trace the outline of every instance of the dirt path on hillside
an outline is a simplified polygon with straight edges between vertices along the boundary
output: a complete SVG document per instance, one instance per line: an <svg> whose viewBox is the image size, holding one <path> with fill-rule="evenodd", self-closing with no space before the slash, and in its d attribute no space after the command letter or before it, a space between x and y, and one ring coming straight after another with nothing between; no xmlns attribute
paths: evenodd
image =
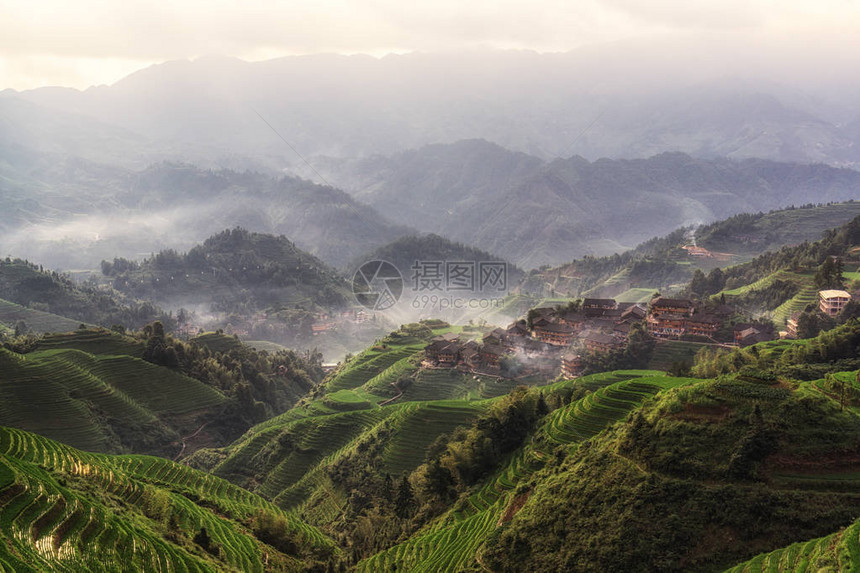
<svg viewBox="0 0 860 573"><path fill-rule="evenodd" d="M187 447L186 441L192 439L198 435L205 427L208 423L204 423L193 433L189 435L180 438L181 444L182 446L178 454L174 457L173 461L177 461L181 458L185 451Z"/></svg>

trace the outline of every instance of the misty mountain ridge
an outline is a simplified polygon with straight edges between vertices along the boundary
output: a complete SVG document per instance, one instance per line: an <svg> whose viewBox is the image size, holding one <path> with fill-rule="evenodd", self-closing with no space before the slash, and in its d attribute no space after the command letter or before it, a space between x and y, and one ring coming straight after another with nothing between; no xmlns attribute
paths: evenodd
<svg viewBox="0 0 860 573"><path fill-rule="evenodd" d="M818 164L790 164L757 159L736 160L695 158L679 152L665 153L645 159L588 161L580 156L546 162L479 139L447 145L432 145L392 156L340 161L331 159L320 165L326 177L388 217L400 219L422 231L437 234L495 253L525 268L564 263L585 255L604 255L624 251L652 237L662 235L676 228L719 220L741 212L756 212L813 202L828 202L860 198L860 173Z"/></svg>
<svg viewBox="0 0 860 573"><path fill-rule="evenodd" d="M54 88L0 92L0 104L12 98L38 104L46 117L58 111L83 117L136 135L151 158L160 144L173 156L202 164L231 157L277 169L302 163L279 137L279 133L305 157L324 155L345 158L395 153L429 144L481 137L546 160L576 154L589 158L642 158L668 151L682 151L696 156L761 157L783 161L855 165L860 159L856 125L860 117L850 95L860 91L851 79L803 83L786 70L742 74L722 66L704 67L690 54L676 53L666 47L638 46L640 57L634 60L619 46L598 51L585 49L559 54L488 50L457 54L416 53L383 57L326 55L296 56L257 62L217 57L171 61L144 68L113 84L80 91ZM97 147L99 133L80 135ZM729 56L710 54L711 59Z"/></svg>
<svg viewBox="0 0 860 573"><path fill-rule="evenodd" d="M300 247L339 269L355 262L357 257L415 231L434 234L490 252L523 268L564 263L584 255L616 254L675 228L714 221L741 212L754 212L811 202L831 202L858 198L860 173L818 164L791 164L760 160L700 159L681 153L666 153L646 159L589 161L579 156L549 162L481 140L468 140L449 145L434 145L393 155L349 160L328 159L317 163L321 174L336 187L319 185L297 177L227 169L207 170L188 164L161 162L138 172L69 156L37 153L19 146L6 146L8 162L0 164L4 235L0 247L8 253L38 261L52 268L93 268L103 259L140 257L166 248L184 249L225 228L240 226L252 231L287 235Z"/></svg>
<svg viewBox="0 0 860 573"><path fill-rule="evenodd" d="M114 288L140 298L178 305L201 305L210 301L222 311L233 312L239 309L246 313L263 310L269 307L300 307L310 310L344 307L350 302L347 283L338 273L317 258L299 249L285 237L250 232L238 227L214 235L185 253L166 249L139 263L122 259L102 262L102 272L111 278Z"/></svg>
<svg viewBox="0 0 860 573"><path fill-rule="evenodd" d="M96 268L100 260L116 257L136 258L167 248L186 249L218 231L238 225L255 231L289 235L299 246L335 265L343 265L361 253L408 233L409 229L394 224L339 190L296 178L230 170L205 170L186 164L160 162L139 172L104 165L73 157L38 154L18 147L16 161L10 164L0 163L0 205L4 206L0 227L5 230L0 246L5 252L32 259L54 268Z"/></svg>

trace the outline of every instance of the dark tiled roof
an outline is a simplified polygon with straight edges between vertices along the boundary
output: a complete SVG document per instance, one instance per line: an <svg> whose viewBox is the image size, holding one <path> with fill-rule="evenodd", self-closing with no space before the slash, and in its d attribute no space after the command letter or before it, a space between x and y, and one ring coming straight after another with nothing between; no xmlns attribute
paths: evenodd
<svg viewBox="0 0 860 573"><path fill-rule="evenodd" d="M504 348L497 345L487 344L482 347L481 352L487 354L492 354L501 356L507 353Z"/></svg>
<svg viewBox="0 0 860 573"><path fill-rule="evenodd" d="M576 331L572 327L565 324L549 323L540 327L543 331L561 334L571 334Z"/></svg>
<svg viewBox="0 0 860 573"><path fill-rule="evenodd" d="M580 312L569 311L560 316L560 318L566 321L571 322L580 322L585 320L585 316Z"/></svg>
<svg viewBox="0 0 860 573"><path fill-rule="evenodd" d="M627 308L622 312L622 318L626 318L632 316L640 318L644 318L647 314L647 311L643 308L639 306L634 304Z"/></svg>
<svg viewBox="0 0 860 573"><path fill-rule="evenodd" d="M437 340L429 344L426 348L425 346L425 351L433 353L437 353L450 344L446 341L442 340Z"/></svg>
<svg viewBox="0 0 860 573"><path fill-rule="evenodd" d="M616 339L610 335L604 334L600 332L590 332L583 340L606 345L615 343Z"/></svg>

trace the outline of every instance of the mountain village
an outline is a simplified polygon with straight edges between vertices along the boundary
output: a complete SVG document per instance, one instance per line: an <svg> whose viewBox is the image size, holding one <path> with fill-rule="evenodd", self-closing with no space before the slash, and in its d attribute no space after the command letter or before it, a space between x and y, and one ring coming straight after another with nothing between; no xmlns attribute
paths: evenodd
<svg viewBox="0 0 860 573"><path fill-rule="evenodd" d="M454 333L437 336L425 349L424 368L453 368L477 374L504 376L540 374L574 377L583 374L583 356L620 351L626 347L632 327L638 323L643 325L648 334L658 341L677 339L691 340L726 347L743 347L781 337L796 337L797 316L788 321L787 331L777 333L774 329L760 323L730 322L737 312L731 305L706 305L682 298L670 298L657 295L648 303L617 302L613 299L588 298L565 306L536 308L529 311L527 318L521 319L504 328L495 328L477 339ZM829 316L836 316L852 297L848 292L827 290L819 292L819 311Z"/></svg>

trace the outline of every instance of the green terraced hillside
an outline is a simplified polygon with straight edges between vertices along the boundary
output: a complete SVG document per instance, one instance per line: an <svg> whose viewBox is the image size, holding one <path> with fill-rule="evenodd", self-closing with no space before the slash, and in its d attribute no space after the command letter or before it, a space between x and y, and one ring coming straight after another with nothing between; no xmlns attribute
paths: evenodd
<svg viewBox="0 0 860 573"><path fill-rule="evenodd" d="M67 332L48 334L40 338L37 343L38 349L42 350L55 349L75 349L95 355L109 355L118 356L123 355L138 358L142 357L144 350L144 342L110 331L102 329L80 329Z"/></svg>
<svg viewBox="0 0 860 573"><path fill-rule="evenodd" d="M56 332L63 332L77 329L81 322L46 312L27 308L12 302L0 299L0 323L13 327L18 321L23 321L28 331L33 333Z"/></svg>
<svg viewBox="0 0 860 573"><path fill-rule="evenodd" d="M714 346L702 343L671 340L659 340L655 346L654 351L648 365L649 368L666 371L671 368L674 363L686 363L692 366L695 354L704 347Z"/></svg>
<svg viewBox="0 0 860 573"><path fill-rule="evenodd" d="M424 462L427 451L438 437L470 424L493 403L493 399L449 400L409 400L405 398L385 406L359 402L354 411L329 410L310 402L251 429L237 443L221 450L200 450L189 461L192 465L211 468L212 473L257 492L285 510L296 510L305 520L326 530L336 531L349 508L347 501L351 492L342 490L335 473L339 467L351 467L352 460L370 451L378 472L394 476L408 475ZM527 479L558 446L571 446L609 426L660 390L689 383L686 379L666 378L648 370L599 374L576 381L565 381L544 387L550 393L576 387L589 394L585 398L553 413L530 443L471 497L459 504L433 526L433 534L421 534L359 565L362 571L391 570L395 563L399 570L455 570L468 563L509 502L519 482ZM351 380L340 385L353 386L370 374L361 367L379 362L385 351L359 356L356 367L340 372ZM357 399L358 391L341 388L316 400L324 402L337 395L344 402ZM391 369L398 363L391 356L380 361ZM442 396L452 393L441 382L436 389ZM459 540L456 548L445 546L442 539ZM432 555L424 556L427 547L434 547ZM429 371L438 375L446 371ZM398 349L389 351L399 356Z"/></svg>
<svg viewBox="0 0 860 573"><path fill-rule="evenodd" d="M175 455L180 449L180 434L191 434L201 423L199 415L215 410L227 401L224 395L200 382L173 371L127 355L97 355L71 348L56 348L22 354L0 348L0 424L32 431L88 451L116 452L133 446L137 450ZM43 347L62 346L69 342L63 336L45 339ZM123 341L100 335L101 342L115 343L113 348L118 350L124 347ZM83 336L76 335L70 345L89 346Z"/></svg>
<svg viewBox="0 0 860 573"><path fill-rule="evenodd" d="M252 429L235 444L220 452L221 459L211 472L235 483L249 487L286 508L298 507L320 487L322 470L383 427L389 437L383 446L382 458L385 469L395 475L411 471L423 461L425 450L436 437L470 422L484 406L480 402L433 401L429 402L393 404L382 408L367 408L351 412L315 415L293 419L288 412L281 423L267 422Z"/></svg>
<svg viewBox="0 0 860 573"><path fill-rule="evenodd" d="M28 432L0 427L0 571L23 573L43 573L56 571L167 572L224 572L305 571L314 564L324 570L324 563L338 552L327 536L259 497L215 477L162 459L139 456L116 457L88 454Z"/></svg>
<svg viewBox="0 0 860 573"><path fill-rule="evenodd" d="M726 573L769 573L776 572L809 573L827 571L849 572L860 570L860 521L856 521L843 530L825 537L797 543L768 553L761 554L746 562L728 569Z"/></svg>
<svg viewBox="0 0 860 573"><path fill-rule="evenodd" d="M474 569L478 564L475 560L476 553L499 526L507 509L520 492L519 486L527 482L558 447L573 448L621 419L645 400L663 390L691 383L688 379L668 378L649 371L620 371L589 376L574 382L568 381L544 388L547 393L574 384L590 388L593 393L549 415L527 445L512 456L507 464L448 512L408 540L359 563L357 570L366 572L403 570L414 571L460 571Z"/></svg>
<svg viewBox="0 0 860 573"><path fill-rule="evenodd" d="M806 542L853 524L860 509L860 464L856 455L860 420L856 411L841 411L837 399L808 385L738 379L702 380L659 393L607 431L595 434L601 419L617 417L626 403L642 400L637 396L652 380L645 378L611 385L549 415L547 436L555 440L579 440L580 447L562 456L559 448L536 448L545 462L511 498L493 525L486 526L485 544L466 547L463 554L478 552L478 565L489 570L522 571L596 570L641 571L721 571L756 554L800 542L778 554L760 556L734 571L853 571L856 526L848 528L841 546L836 535L823 542ZM431 570L426 552L403 545L387 563L415 563L413 570ZM452 543L447 552L433 550L441 570L461 570L468 557L455 566L446 565L456 558L442 555L460 549ZM519 494L528 495L520 510L513 502ZM481 531L477 521L468 531ZM463 531L449 537L460 540ZM797 557L802 547L807 557ZM602 541L595 545L595 532Z"/></svg>

